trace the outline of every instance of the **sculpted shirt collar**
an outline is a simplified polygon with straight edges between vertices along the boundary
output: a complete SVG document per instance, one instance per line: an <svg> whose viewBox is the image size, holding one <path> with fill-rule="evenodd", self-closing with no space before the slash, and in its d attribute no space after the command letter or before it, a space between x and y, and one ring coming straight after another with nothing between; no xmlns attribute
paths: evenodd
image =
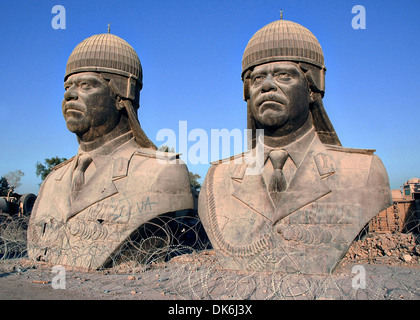
<svg viewBox="0 0 420 320"><path fill-rule="evenodd" d="M286 151L296 166L297 168L301 164L304 158L311 143L315 137L315 131L312 127L306 134L297 140L287 145L280 148L274 148L264 145L264 165L268 158L269 153L273 150L278 149L282 149ZM263 143L260 139L257 143Z"/></svg>
<svg viewBox="0 0 420 320"><path fill-rule="evenodd" d="M88 143L80 142L78 154L87 153L91 156L95 163L95 159L101 158L104 156L109 156L117 150L121 146L133 139L133 135L131 131L125 133L100 146L101 147L96 147L94 143Z"/></svg>

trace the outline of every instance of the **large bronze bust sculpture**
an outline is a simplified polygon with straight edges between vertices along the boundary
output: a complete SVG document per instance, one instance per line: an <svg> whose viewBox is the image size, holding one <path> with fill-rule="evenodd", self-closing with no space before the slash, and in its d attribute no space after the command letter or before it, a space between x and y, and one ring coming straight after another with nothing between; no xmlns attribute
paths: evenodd
<svg viewBox="0 0 420 320"><path fill-rule="evenodd" d="M254 34L244 52L242 64L242 77L244 84L244 98L248 106L248 127L252 133L252 148L247 152L213 164L208 172L200 194L199 205L199 214L213 247L221 255L226 266L233 269L313 273L330 273L346 253L353 240L372 217L391 204L391 197L387 173L382 163L372 150L346 148L342 146L323 106L325 69L322 49L316 38L309 30L294 22L279 19L267 25ZM255 133L262 128L264 133L261 137Z"/></svg>
<svg viewBox="0 0 420 320"><path fill-rule="evenodd" d="M77 155L54 168L42 185L31 216L28 234L28 253L30 258L57 264L88 268L98 268L106 265L127 239L147 222L164 214L170 215L178 211L193 208L193 202L186 165L175 154L159 153L143 131L138 120L137 113L142 85L142 68L136 52L126 41L112 34L108 33L91 36L80 43L73 51L68 60L65 77L65 90L62 110L68 129L76 135L80 145Z"/></svg>

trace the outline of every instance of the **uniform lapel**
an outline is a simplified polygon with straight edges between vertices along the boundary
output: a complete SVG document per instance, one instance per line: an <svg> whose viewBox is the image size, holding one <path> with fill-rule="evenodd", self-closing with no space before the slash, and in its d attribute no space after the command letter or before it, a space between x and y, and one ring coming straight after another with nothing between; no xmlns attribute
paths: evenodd
<svg viewBox="0 0 420 320"><path fill-rule="evenodd" d="M103 200L118 193L118 185L121 185L122 180L127 178L129 163L135 149L132 143L127 143L122 146L111 156L107 156L107 159L100 164L91 178L86 183L73 202L67 218L67 220L74 216L93 204ZM114 183L117 179L119 183Z"/></svg>
<svg viewBox="0 0 420 320"><path fill-rule="evenodd" d="M72 172L77 158L73 157L67 164L60 168L56 175L52 177L54 177L52 189L51 187L52 199L53 203L61 218L65 218L71 207L70 189L72 177Z"/></svg>
<svg viewBox="0 0 420 320"><path fill-rule="evenodd" d="M286 191L281 193L278 207L276 209L265 185L261 174L255 175L247 175L243 169L238 176L236 169L235 176L231 174L232 181L239 182L233 190L232 195L246 205L269 220L274 224L278 221L297 210L308 204L313 202L332 191L328 186L321 178L318 169L314 160L314 156L321 152L327 152L324 146L316 136L311 142L288 187Z"/></svg>
<svg viewBox="0 0 420 320"><path fill-rule="evenodd" d="M232 195L236 198L267 219L272 221L273 217L274 209L271 199L263 182L261 175L250 175L244 174L243 177L242 182L234 188ZM237 179L236 181L241 182Z"/></svg>
<svg viewBox="0 0 420 320"><path fill-rule="evenodd" d="M78 195L73 201L71 205L71 208L67 217L67 220L86 208L91 205L113 195L117 193L118 191L113 182L112 176L112 172L113 162L109 161L105 162L101 166L97 168L95 173L86 183L83 188Z"/></svg>
<svg viewBox="0 0 420 320"><path fill-rule="evenodd" d="M327 184L322 180L314 158L317 154L326 152L325 146L320 142L319 138L315 137L310 146L303 160L290 183L286 192L282 193L280 197L280 205L276 208L274 216L274 223L282 219L292 213L308 204L313 202L331 192L331 190Z"/></svg>

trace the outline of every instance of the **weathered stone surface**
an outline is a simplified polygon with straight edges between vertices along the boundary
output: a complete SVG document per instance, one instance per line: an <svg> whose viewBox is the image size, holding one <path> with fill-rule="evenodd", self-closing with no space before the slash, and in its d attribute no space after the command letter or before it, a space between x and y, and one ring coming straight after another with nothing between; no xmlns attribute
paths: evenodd
<svg viewBox="0 0 420 320"><path fill-rule="evenodd" d="M122 247L124 243L135 235L135 241L142 243L140 249L151 256L171 242L170 234L158 231L166 222L162 215L171 217L178 211L194 208L186 164L178 159L178 155L159 152L140 127L137 117L142 79L141 65L136 53L122 38L109 34L91 36L77 46L71 55L66 69L64 98L62 108L68 129L77 135L80 146L76 156L54 168L42 185L31 216L28 233L28 254L30 258L56 264L87 268L99 268L106 265ZM153 236L153 241L143 241L146 236ZM150 234L145 226L154 227Z"/></svg>
<svg viewBox="0 0 420 320"><path fill-rule="evenodd" d="M372 150L346 148L342 146L326 113L323 104L325 70L319 44L314 36L305 28L293 22L280 20L272 23L257 32L249 42L244 54L242 77L244 82L244 97L248 106L248 129L252 130L250 151L216 163L210 168L200 193L199 214L213 246L220 255L224 256L225 266L232 269L314 273L328 273L333 271L347 251L353 240L372 217L392 203L387 173L381 161ZM302 49L309 45L305 41L312 42L316 55ZM280 149L287 157L271 156ZM262 135L258 136L258 129L264 130ZM285 47L274 50L276 45Z"/></svg>

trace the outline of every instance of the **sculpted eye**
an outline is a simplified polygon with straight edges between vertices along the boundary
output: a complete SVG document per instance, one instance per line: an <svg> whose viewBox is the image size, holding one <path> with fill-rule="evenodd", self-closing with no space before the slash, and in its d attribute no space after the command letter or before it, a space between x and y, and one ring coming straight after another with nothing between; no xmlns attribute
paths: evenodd
<svg viewBox="0 0 420 320"><path fill-rule="evenodd" d="M276 74L275 78L280 81L287 81L292 80L292 76L290 74L286 73L278 73L280 74Z"/></svg>
<svg viewBox="0 0 420 320"><path fill-rule="evenodd" d="M260 75L255 77L252 80L252 84L254 85L258 85L262 83L264 81L265 77L266 76Z"/></svg>
<svg viewBox="0 0 420 320"><path fill-rule="evenodd" d="M89 89L91 87L90 84L86 83L87 82L83 82L79 84L80 88L85 89Z"/></svg>

